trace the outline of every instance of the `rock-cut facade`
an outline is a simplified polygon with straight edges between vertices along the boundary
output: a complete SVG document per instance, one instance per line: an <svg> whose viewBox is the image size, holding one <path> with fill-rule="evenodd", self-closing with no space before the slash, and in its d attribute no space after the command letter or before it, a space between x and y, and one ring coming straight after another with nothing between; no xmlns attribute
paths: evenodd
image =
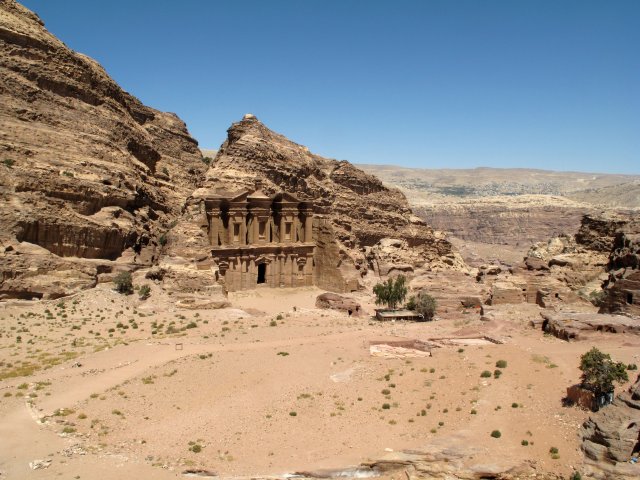
<svg viewBox="0 0 640 480"><path fill-rule="evenodd" d="M264 194L258 185L255 191L244 191L231 195L223 195L213 192L207 193L204 199L207 217L207 228L212 257L218 267L219 274L228 291L253 289L261 285L269 287L297 287L314 285L313 203L304 201L289 193L281 192L271 196Z"/></svg>

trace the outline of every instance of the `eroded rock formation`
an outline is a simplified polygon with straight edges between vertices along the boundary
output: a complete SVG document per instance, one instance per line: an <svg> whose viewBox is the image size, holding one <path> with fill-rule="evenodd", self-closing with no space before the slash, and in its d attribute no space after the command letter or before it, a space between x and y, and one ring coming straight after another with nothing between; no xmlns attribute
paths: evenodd
<svg viewBox="0 0 640 480"><path fill-rule="evenodd" d="M640 334L640 323L625 316L620 315L589 313L573 312L559 312L559 313L543 311L541 314L542 320L536 322L532 322L534 327L540 325L542 330L566 341L579 340L583 340L588 337L591 333L600 332L618 334L626 333L633 334Z"/></svg>
<svg viewBox="0 0 640 480"><path fill-rule="evenodd" d="M633 385L626 391L617 396L612 404L603 408L591 416L581 429L581 435L583 439L582 448L589 461L592 477L604 479L616 479L637 478L640 473L640 465L628 463L634 452L640 452L640 375Z"/></svg>
<svg viewBox="0 0 640 480"><path fill-rule="evenodd" d="M39 17L12 0L0 2L0 117L2 121L0 135L0 266L0 297L38 298L64 295L111 279L114 271L159 265L176 286L197 277L207 288L219 281L206 234L207 214L198 195L199 187L230 192L252 188L256 179L262 181L267 195L283 191L314 201L317 214L313 221L315 284L335 291L355 290L370 267L379 272L465 268L449 242L412 213L403 194L347 162L323 158L269 130L251 114L232 125L204 180L205 164L195 141L177 115L153 110L120 88L95 61L70 49L48 32ZM379 243L385 237L401 243L398 248Z"/></svg>
<svg viewBox="0 0 640 480"><path fill-rule="evenodd" d="M0 1L0 231L0 297L23 297L59 296L95 284L98 275L113 268L112 262L142 265L149 264L159 256L157 239L180 212L185 199L192 191L205 168L196 142L189 134L184 123L176 115L149 108L120 88L94 60L71 50L46 30L39 17L12 0ZM61 272L69 272L63 277L77 281L61 280Z"/></svg>
<svg viewBox="0 0 640 480"><path fill-rule="evenodd" d="M250 190L257 179L262 182L262 189L267 196L284 190L301 198L313 200L315 210L314 225L316 284L323 288L336 291L348 291L357 289L359 279L375 264L385 266L378 269L380 274L385 274L397 267L403 271L416 269L463 268L464 264L443 235L438 235L420 219L413 215L403 194L396 190L385 187L377 178L367 174L347 162L327 159L311 153L307 149L270 130L253 115L249 114L229 128L227 140L222 145L207 174L207 186L229 191ZM386 245L386 250L377 243L386 238L394 239L400 246ZM390 247L405 253L401 255L388 255Z"/></svg>
<svg viewBox="0 0 640 480"><path fill-rule="evenodd" d="M640 317L640 222L634 216L629 221L620 226L616 232L607 266L609 277L604 283L606 295L601 310L607 312L620 312Z"/></svg>
<svg viewBox="0 0 640 480"><path fill-rule="evenodd" d="M601 312L620 312L638 315L640 308L638 302L640 286L637 275L640 264L640 223L636 221L633 215L614 214L584 215L580 228L574 237L564 236L556 237L533 246L525 259L525 264L528 269L534 271L548 271L550 276L560 280L574 291L580 291L584 296L602 304Z"/></svg>

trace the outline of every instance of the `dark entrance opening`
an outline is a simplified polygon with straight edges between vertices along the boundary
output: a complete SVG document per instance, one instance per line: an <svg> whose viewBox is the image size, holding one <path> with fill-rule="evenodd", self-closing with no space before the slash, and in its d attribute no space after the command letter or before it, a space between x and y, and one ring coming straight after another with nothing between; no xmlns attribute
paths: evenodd
<svg viewBox="0 0 640 480"><path fill-rule="evenodd" d="M263 263L258 265L258 269L257 284L262 284L266 282L266 265L267 264Z"/></svg>
<svg viewBox="0 0 640 480"><path fill-rule="evenodd" d="M631 292L627 292L626 296L626 300L627 304L632 304L633 302L633 294Z"/></svg>

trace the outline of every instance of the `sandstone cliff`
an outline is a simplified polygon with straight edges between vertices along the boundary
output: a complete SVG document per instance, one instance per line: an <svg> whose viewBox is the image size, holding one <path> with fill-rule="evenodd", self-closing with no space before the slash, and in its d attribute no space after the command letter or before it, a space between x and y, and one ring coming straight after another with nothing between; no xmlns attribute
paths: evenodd
<svg viewBox="0 0 640 480"><path fill-rule="evenodd" d="M268 194L285 191L313 201L315 206L314 237L319 245L316 254L317 284L325 288L350 291L356 288L358 279L370 269L386 274L394 270L405 271L420 268L439 268L462 267L463 263L444 236L436 233L421 220L413 214L404 195L398 190L385 187L379 179L362 171L348 162L324 158L270 130L254 116L249 114L229 128L227 139L220 148L207 174L207 187L231 190L252 189L256 180L261 180L263 191ZM379 242L387 237L397 240L382 246Z"/></svg>
<svg viewBox="0 0 640 480"><path fill-rule="evenodd" d="M117 264L148 264L158 256L157 239L179 213L185 199L193 189L205 166L195 140L189 134L184 123L174 114L161 112L148 107L120 88L94 60L71 50L46 30L42 22L36 15L12 0L2 0L0 9L0 297L36 297L61 295L96 284L98 274L110 272Z"/></svg>

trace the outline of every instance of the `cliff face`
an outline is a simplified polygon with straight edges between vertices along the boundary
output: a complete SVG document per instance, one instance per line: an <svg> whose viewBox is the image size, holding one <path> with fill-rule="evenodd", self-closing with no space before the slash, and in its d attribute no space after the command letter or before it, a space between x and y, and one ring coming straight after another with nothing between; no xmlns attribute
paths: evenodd
<svg viewBox="0 0 640 480"><path fill-rule="evenodd" d="M26 297L56 296L95 284L98 274L111 271L114 259L124 263L149 263L156 255L156 238L176 216L204 169L197 143L189 134L184 123L174 114L160 112L146 106L119 87L95 61L71 50L47 31L38 16L11 0L0 1L0 180L0 297ZM69 281L54 277L53 270L68 272ZM72 281L75 271L85 282Z"/></svg>
<svg viewBox="0 0 640 480"><path fill-rule="evenodd" d="M572 232L579 227L581 217L589 210L575 202L559 197L537 195L524 195L515 197L499 196L487 198L461 199L455 198L448 202L419 203L412 200L416 213L434 228L449 232L457 238L477 242L524 247L558 234Z"/></svg>
<svg viewBox="0 0 640 480"><path fill-rule="evenodd" d="M635 215L617 229L614 237L607 267L610 276L605 283L607 295L600 311L607 312L619 312L640 317L640 222Z"/></svg>
<svg viewBox="0 0 640 480"><path fill-rule="evenodd" d="M234 124L228 129L228 137L219 150L207 174L209 186L229 190L252 189L256 180L261 180L263 192L270 194L285 190L303 199L313 199L316 211L316 220L314 224L314 236L321 239L326 248L319 248L316 254L320 264L343 269L342 277L345 284L338 290L352 289L358 276L363 276L372 263L386 262L391 257L376 245L382 238L393 238L399 240L397 256L402 263L402 252L411 253L410 269L423 267L434 268L455 266L461 267L462 263L449 242L439 235L413 214L404 195L399 190L386 188L379 179L366 173L347 162L327 159L311 153L307 149L270 130L253 115L246 115L241 121ZM318 280L319 285L326 287L336 283L335 273L323 268L320 275L332 280ZM346 278L353 274L355 278ZM406 271L406 264L401 270Z"/></svg>

